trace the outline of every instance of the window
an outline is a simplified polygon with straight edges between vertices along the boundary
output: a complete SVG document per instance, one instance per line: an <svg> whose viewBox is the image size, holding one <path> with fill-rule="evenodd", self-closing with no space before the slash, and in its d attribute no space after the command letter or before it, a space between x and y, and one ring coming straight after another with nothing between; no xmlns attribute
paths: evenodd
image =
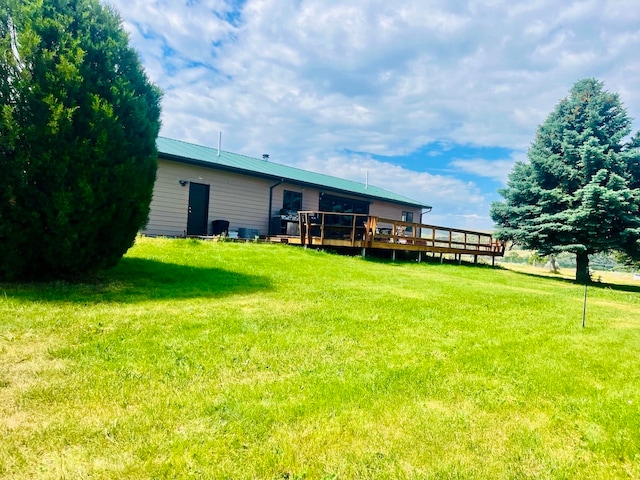
<svg viewBox="0 0 640 480"><path fill-rule="evenodd" d="M406 222L413 222L413 212L407 211L402 211L401 217L401 221ZM410 226L405 228L405 233L410 234L413 232L412 227L411 228Z"/></svg>
<svg viewBox="0 0 640 480"><path fill-rule="evenodd" d="M406 222L413 222L413 212L406 211L402 211L401 220L401 221Z"/></svg>
<svg viewBox="0 0 640 480"><path fill-rule="evenodd" d="M302 192L297 192L286 190L284 190L283 195L283 210L294 211L296 212L302 209Z"/></svg>
<svg viewBox="0 0 640 480"><path fill-rule="evenodd" d="M365 201L321 193L319 204L319 210L325 212L346 213L369 214L369 202Z"/></svg>
<svg viewBox="0 0 640 480"><path fill-rule="evenodd" d="M320 193L319 210L324 212L345 213L368 214L370 203L366 201L344 197L324 193ZM326 225L351 225L354 218L350 215L326 215L325 219ZM359 221L365 223L364 217L361 217Z"/></svg>

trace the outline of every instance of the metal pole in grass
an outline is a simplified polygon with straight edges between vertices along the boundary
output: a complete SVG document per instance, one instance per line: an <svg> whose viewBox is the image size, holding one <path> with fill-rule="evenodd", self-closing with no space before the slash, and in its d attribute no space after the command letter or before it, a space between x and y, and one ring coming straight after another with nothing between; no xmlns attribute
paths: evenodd
<svg viewBox="0 0 640 480"><path fill-rule="evenodd" d="M586 313L587 301L587 285L585 282L584 291L584 295L583 310L582 323L582 327L585 328Z"/></svg>

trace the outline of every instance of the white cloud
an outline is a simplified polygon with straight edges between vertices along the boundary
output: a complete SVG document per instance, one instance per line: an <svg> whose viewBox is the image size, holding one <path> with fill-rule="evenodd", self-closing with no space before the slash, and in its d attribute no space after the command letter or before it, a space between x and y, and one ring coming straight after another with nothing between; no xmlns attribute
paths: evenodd
<svg viewBox="0 0 640 480"><path fill-rule="evenodd" d="M215 144L218 130L222 130L224 149L255 156L265 153L305 168L312 158L330 168L335 152L348 150L388 156L405 155L432 141L527 150L537 127L577 79L594 76L604 81L609 90L620 92L631 115L640 120L640 92L636 86L640 68L638 24L640 16L635 0L596 0L564 2L545 0L514 2L507 0L407 0L402 2L341 0L197 0L109 0L122 14L125 24L151 78L164 89L162 135L210 145ZM490 195L452 177L436 177L420 172L406 172L378 165L386 172L377 185L404 194L409 184L418 197L454 215L478 215L476 204L488 208L481 198ZM453 164L465 172L482 176L484 159ZM463 191L468 205L450 203L451 190ZM339 166L336 175L346 175L364 160L358 159L354 167ZM509 159L492 176L502 178Z"/></svg>
<svg viewBox="0 0 640 480"><path fill-rule="evenodd" d="M242 11L242 21L238 27L224 20L224 13L232 9L227 2L176 2L112 0L123 12L137 48L155 67L152 74L157 82L170 88L187 87L203 95L224 95L231 111L217 112L218 117L232 115L242 96L250 95L252 109L243 113L242 122L250 122L257 112L270 116L287 115L310 127L320 127L331 119L361 128L360 137L387 129L404 144L421 132L420 138L448 138L462 143L493 144L500 133L501 145L522 148L540 119L527 125L512 126L509 121L514 111L537 109L548 112L579 75L588 76L594 63L606 61L604 52L627 56L621 67L630 63L625 45L635 48L635 30L614 28L619 15L603 22L601 12L612 11L602 2L576 2L566 5L548 2L527 2L527 8L512 6L507 2L404 2L401 8L387 2L276 1L247 1ZM216 69L187 77L183 72L167 74L157 68L168 47L173 53L169 65L189 70L188 64L204 64ZM593 38L593 31L607 31L605 37ZM318 111L318 118L308 119L311 109ZM315 137L304 136L311 148ZM369 112L367 116L357 114L358 110ZM194 107L185 103L184 110Z"/></svg>
<svg viewBox="0 0 640 480"><path fill-rule="evenodd" d="M433 206L433 211L425 221L429 223L460 228L490 228L491 222L488 216L488 200L477 186L470 182L463 181L452 176L431 174L426 172L417 172L395 165L373 159L365 155L351 154L335 154L321 158L311 156L295 163L299 168L340 177L364 183L366 178L370 184L397 192L416 201ZM435 223L438 218L441 223Z"/></svg>
<svg viewBox="0 0 640 480"><path fill-rule="evenodd" d="M451 161L450 165L462 172L492 179L506 185L507 178L513 167L516 161L526 161L526 154L522 153L516 153L511 158L507 159L489 160L481 158L471 159L455 159Z"/></svg>

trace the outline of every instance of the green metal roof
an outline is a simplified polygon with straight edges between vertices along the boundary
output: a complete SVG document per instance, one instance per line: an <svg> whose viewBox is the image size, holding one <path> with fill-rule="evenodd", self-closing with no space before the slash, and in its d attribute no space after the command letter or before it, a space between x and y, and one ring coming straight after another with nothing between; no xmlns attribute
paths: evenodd
<svg viewBox="0 0 640 480"><path fill-rule="evenodd" d="M158 137L157 142L159 157L187 163L228 170L236 171L244 174L272 178L278 180L282 179L288 182L329 189L371 198L409 205L414 207L431 208L430 206L377 187L328 175L312 172L266 160L258 159L221 150L219 156L217 149L162 137Z"/></svg>

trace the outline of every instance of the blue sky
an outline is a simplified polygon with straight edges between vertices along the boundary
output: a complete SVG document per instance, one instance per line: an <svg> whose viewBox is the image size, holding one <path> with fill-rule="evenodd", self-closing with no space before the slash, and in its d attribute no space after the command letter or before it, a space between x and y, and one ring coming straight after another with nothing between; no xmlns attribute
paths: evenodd
<svg viewBox="0 0 640 480"><path fill-rule="evenodd" d="M537 127L577 80L587 77L599 78L608 90L618 92L634 121L634 131L640 127L640 11L635 0L552 1L548 0L404 0L396 3L382 0L108 0L118 11L150 79L164 90L162 136L217 147L218 131L222 131L222 149L260 158L266 152L273 161L363 182L367 174L370 183L433 206L425 221L434 224L471 229L492 229L489 210L515 161L524 159Z"/></svg>

